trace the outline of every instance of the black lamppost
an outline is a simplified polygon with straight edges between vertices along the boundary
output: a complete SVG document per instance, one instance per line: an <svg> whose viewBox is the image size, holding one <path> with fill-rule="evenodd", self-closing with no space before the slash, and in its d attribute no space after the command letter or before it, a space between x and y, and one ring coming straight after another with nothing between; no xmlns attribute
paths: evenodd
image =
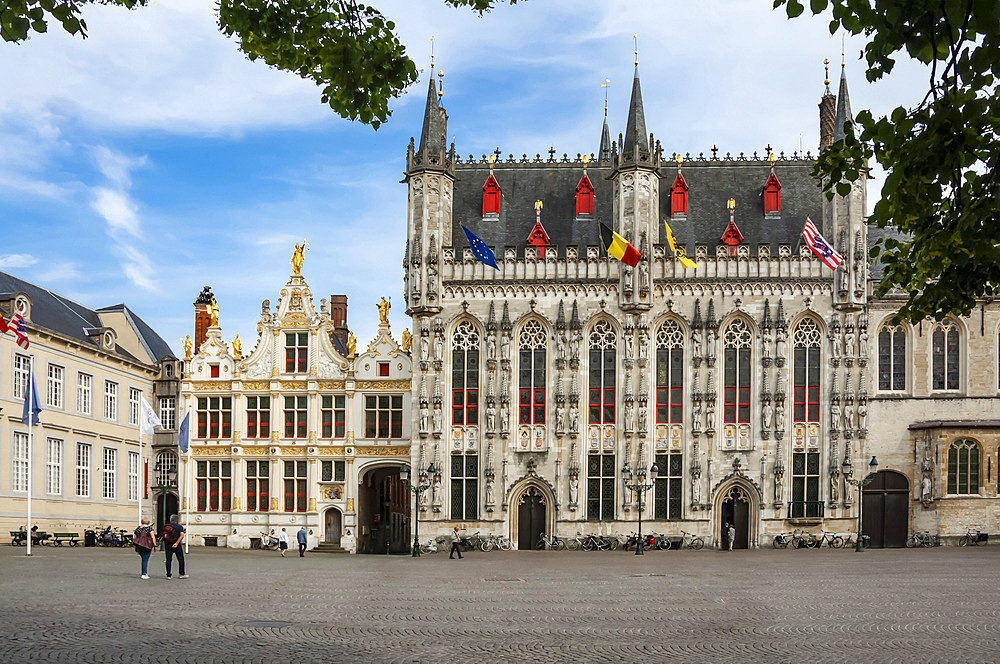
<svg viewBox="0 0 1000 664"><path fill-rule="evenodd" d="M858 515L856 552L864 552L864 547L862 529L862 520L863 498L862 489L873 481L878 465L877 459L873 456L869 464L869 475L864 479L853 479L853 468L849 458L846 454L842 467L846 483L858 488Z"/></svg>
<svg viewBox="0 0 1000 664"><path fill-rule="evenodd" d="M627 461L622 470L625 487L637 493L638 497L638 540L635 555L644 555L643 549L642 524L642 513L644 509L644 496L647 491L654 487L658 473L658 469L655 463L649 468L649 482L647 485L647 471L641 467L634 474Z"/></svg>
<svg viewBox="0 0 1000 664"><path fill-rule="evenodd" d="M414 510L414 537L411 557L419 557L420 553L418 532L420 500L422 493L430 487L426 477L436 472L432 461L425 472L420 473L419 481L410 485L410 489L414 495L415 499ZM410 472L406 464L403 464L400 469L400 477L403 482L407 482L409 478Z"/></svg>
<svg viewBox="0 0 1000 664"><path fill-rule="evenodd" d="M177 473L178 471L176 463L168 463L164 460L158 460L154 466L154 472L156 475L156 483L154 487L158 492L160 504L160 526L165 525L167 517L166 513L166 496L169 491L177 488Z"/></svg>

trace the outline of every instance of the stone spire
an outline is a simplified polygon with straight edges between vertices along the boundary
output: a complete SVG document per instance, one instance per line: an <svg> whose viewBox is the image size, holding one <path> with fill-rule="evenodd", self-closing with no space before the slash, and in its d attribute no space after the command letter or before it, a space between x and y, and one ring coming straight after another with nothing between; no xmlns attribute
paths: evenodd
<svg viewBox="0 0 1000 664"><path fill-rule="evenodd" d="M839 141L845 137L844 127L844 123L849 120L853 120L853 116L851 111L848 90L848 86L846 74L846 66L842 62L842 72L841 76L837 102L837 108L834 126L833 141Z"/></svg>
<svg viewBox="0 0 1000 664"><path fill-rule="evenodd" d="M829 60L824 60L825 74L825 91L819 104L820 122L820 150L824 149L832 143L835 125L835 115L836 99L830 91L829 68Z"/></svg>
<svg viewBox="0 0 1000 664"><path fill-rule="evenodd" d="M444 108L440 107L438 91L432 70L429 79L429 84L424 117L418 152L422 155L426 152L432 154L439 154L446 151L447 115Z"/></svg>
<svg viewBox="0 0 1000 664"><path fill-rule="evenodd" d="M610 84L610 80L605 78L605 82L601 84L605 91L604 120L600 145L598 152L597 159L600 162L611 161L611 142L608 121L608 102L607 89Z"/></svg>
<svg viewBox="0 0 1000 664"><path fill-rule="evenodd" d="M638 64L636 64L635 69L632 92L622 153L630 156L636 148L641 153L648 153L649 149L641 92Z"/></svg>

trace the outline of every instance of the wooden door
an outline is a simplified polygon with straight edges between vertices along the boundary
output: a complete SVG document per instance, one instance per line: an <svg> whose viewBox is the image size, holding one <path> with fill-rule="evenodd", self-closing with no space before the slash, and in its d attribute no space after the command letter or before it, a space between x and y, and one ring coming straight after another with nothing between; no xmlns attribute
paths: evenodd
<svg viewBox="0 0 1000 664"><path fill-rule="evenodd" d="M870 484L862 489L862 532L870 537L869 546L877 548L893 548L904 547L908 534L909 483L904 475L892 471L879 471L873 476Z"/></svg>
<svg viewBox="0 0 1000 664"><path fill-rule="evenodd" d="M726 542L725 523L732 523L735 530L733 549L749 549L750 509L750 504L744 490L739 487L732 487L727 493L721 505L720 520L718 524L720 542Z"/></svg>
<svg viewBox="0 0 1000 664"><path fill-rule="evenodd" d="M546 510L543 497L535 488L530 488L520 499L518 507L518 549L533 550L541 539L541 535L546 529Z"/></svg>
<svg viewBox="0 0 1000 664"><path fill-rule="evenodd" d="M326 511L325 520L325 541L332 544L339 546L341 541L342 521L342 516L339 510L335 509L330 509Z"/></svg>

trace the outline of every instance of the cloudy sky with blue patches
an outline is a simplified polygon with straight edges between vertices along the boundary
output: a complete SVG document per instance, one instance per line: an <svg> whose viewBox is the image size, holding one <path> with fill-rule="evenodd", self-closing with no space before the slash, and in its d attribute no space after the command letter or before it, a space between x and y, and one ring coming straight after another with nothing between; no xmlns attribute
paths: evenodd
<svg viewBox="0 0 1000 664"><path fill-rule="evenodd" d="M776 152L816 151L824 58L830 58L833 92L840 76L841 36L830 36L826 20L804 17L790 21L767 0L644 1L530 0L480 16L433 0L381 0L375 3L396 25L407 50L421 68L421 80L392 104L393 116L379 131L341 119L321 103L315 85L248 60L217 30L213 4L199 0L156 0L136 12L101 6L87 7L88 39L73 38L56 29L20 45L0 44L0 219L4 232L0 269L96 308L124 301L151 324L179 354L194 324L192 303L204 284L213 286L225 336L254 340L261 299L275 301L290 272L289 260L295 243L306 237L311 245L302 271L317 299L338 292L349 295L349 323L363 348L375 334L379 296L392 296L390 319L397 337L410 322L404 313L401 262L405 244L406 188L401 183L408 140L420 133L433 35L437 69L442 69L450 135L463 157L501 150L504 155L596 152L604 116L604 79L609 79L609 121L613 136L624 131L633 70L633 33L637 35L647 125L668 153L763 153L769 143ZM883 113L919 102L926 91L927 71L903 61L886 81L865 83L860 39L847 39L845 49L853 109ZM882 182L878 172L869 189L873 201Z"/></svg>

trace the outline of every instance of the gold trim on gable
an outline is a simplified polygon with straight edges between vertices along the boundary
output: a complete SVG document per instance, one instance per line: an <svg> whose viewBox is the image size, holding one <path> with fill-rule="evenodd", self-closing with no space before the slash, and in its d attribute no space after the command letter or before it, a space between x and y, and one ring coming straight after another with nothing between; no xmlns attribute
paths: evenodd
<svg viewBox="0 0 1000 664"><path fill-rule="evenodd" d="M232 381L211 381L213 382L197 383L193 383L192 390L197 392L208 391L223 391L228 392L232 390Z"/></svg>
<svg viewBox="0 0 1000 664"><path fill-rule="evenodd" d="M410 447L358 447L356 450L356 455L361 456L410 456Z"/></svg>
<svg viewBox="0 0 1000 664"><path fill-rule="evenodd" d="M411 380L407 379L394 379L390 380L357 380L356 387L357 390L369 389L386 390L410 390L411 386Z"/></svg>
<svg viewBox="0 0 1000 664"><path fill-rule="evenodd" d="M191 454L195 456L232 456L232 446L226 446L210 447L206 446L191 446Z"/></svg>
<svg viewBox="0 0 1000 664"><path fill-rule="evenodd" d="M345 380L334 380L332 381L322 381L318 383L318 389L323 390L340 390L345 388Z"/></svg>
<svg viewBox="0 0 1000 664"><path fill-rule="evenodd" d="M281 381L280 386L281 390L303 391L307 390L308 386L306 381Z"/></svg>

